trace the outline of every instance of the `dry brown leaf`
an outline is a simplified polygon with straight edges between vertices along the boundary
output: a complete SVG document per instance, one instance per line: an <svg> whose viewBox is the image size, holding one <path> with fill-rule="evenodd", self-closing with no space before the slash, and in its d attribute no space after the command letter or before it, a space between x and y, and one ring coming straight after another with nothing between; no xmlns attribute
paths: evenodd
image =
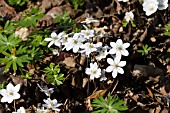
<svg viewBox="0 0 170 113"><path fill-rule="evenodd" d="M10 77L11 77L13 82L16 86L18 84L22 85L27 86L27 79L24 79L17 76L10 75Z"/></svg>
<svg viewBox="0 0 170 113"><path fill-rule="evenodd" d="M170 65L167 65L166 69L167 67L167 73L170 73Z"/></svg>
<svg viewBox="0 0 170 113"><path fill-rule="evenodd" d="M154 101L154 97L152 92L147 86L146 89L147 89L150 96Z"/></svg>
<svg viewBox="0 0 170 113"><path fill-rule="evenodd" d="M71 56L70 57L66 57L63 62L65 64L66 64L67 67L75 67L77 63L76 60L77 57L73 58L75 57Z"/></svg>
<svg viewBox="0 0 170 113"><path fill-rule="evenodd" d="M98 96L100 93L103 97L108 89L104 89L106 90L100 90L96 91L86 98L94 99L92 98L98 98Z"/></svg>
<svg viewBox="0 0 170 113"><path fill-rule="evenodd" d="M0 0L0 6L1 4L0 9L0 17L7 17L8 19L12 19L11 18L16 16L17 13L16 12L14 9L15 8L10 7L4 0Z"/></svg>

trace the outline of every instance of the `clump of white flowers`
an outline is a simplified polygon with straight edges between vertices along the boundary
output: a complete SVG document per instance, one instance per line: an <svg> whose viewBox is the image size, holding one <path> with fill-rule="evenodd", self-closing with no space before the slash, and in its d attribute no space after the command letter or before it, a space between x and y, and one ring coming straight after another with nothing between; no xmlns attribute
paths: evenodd
<svg viewBox="0 0 170 113"><path fill-rule="evenodd" d="M79 32L67 34L64 32L59 33L58 35L54 32L52 32L51 37L52 38L45 38L45 41L50 41L49 45L48 46L49 48L53 44L60 48L62 50L71 51L74 53L79 53L79 54L87 56L87 57L94 56L94 60L93 58L93 63L90 63L90 67L85 69L85 73L90 76L90 80L92 80L100 78L100 81L104 81L108 79L106 78L105 73L108 72L112 72L112 75L114 79L116 77L118 73L123 74L124 72L123 68L126 64L126 61L121 61L122 56L127 56L130 54L129 53L126 49L131 45L128 43L122 43L124 42L120 39L119 39L115 42L110 42L110 46L106 45L101 42L97 42L93 41L93 38L96 37L96 33L88 24L87 26L84 25L82 26L86 29ZM107 62L110 66L109 66L105 69L101 69L98 65L98 64L102 59L106 59L109 54L114 58L109 58L108 57ZM124 18L128 24L129 22L133 23L134 17L133 13L131 11L126 13ZM95 20L95 19L88 15L88 17L83 21L80 23L84 23L89 24L93 22L98 22L98 20ZM50 93L47 87L47 90L42 89L42 91L46 93L46 95L50 94ZM43 101L46 103L53 102L49 99ZM47 103L45 107L47 108L51 108L49 106L47 107ZM94 61L95 60L97 60L97 62ZM124 0L123 0L124 2L126 1Z"/></svg>
<svg viewBox="0 0 170 113"><path fill-rule="evenodd" d="M149 16L156 12L158 10L156 9L161 10L165 10L168 6L168 0L144 0L143 5L142 3L143 9L145 12L147 16Z"/></svg>

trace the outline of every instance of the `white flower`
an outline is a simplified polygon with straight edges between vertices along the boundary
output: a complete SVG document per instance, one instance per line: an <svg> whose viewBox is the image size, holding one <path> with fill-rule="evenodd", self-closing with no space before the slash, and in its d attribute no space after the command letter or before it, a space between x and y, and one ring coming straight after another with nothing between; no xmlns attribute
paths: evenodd
<svg viewBox="0 0 170 113"><path fill-rule="evenodd" d="M99 21L94 19L93 17L88 15L85 20L85 21L80 22L83 23L89 24L93 22L99 22Z"/></svg>
<svg viewBox="0 0 170 113"><path fill-rule="evenodd" d="M141 5L143 5L143 9L145 12L147 16L149 16L157 11L158 7L158 1L156 0L144 0L143 4Z"/></svg>
<svg viewBox="0 0 170 113"><path fill-rule="evenodd" d="M49 98L48 97L46 101L44 98L43 102L44 100L45 104L43 104L43 107L45 107L49 109L51 108L51 109L59 112L61 110L57 107L59 107L64 104L60 103L57 103L59 102L55 99L52 100Z"/></svg>
<svg viewBox="0 0 170 113"><path fill-rule="evenodd" d="M105 69L102 69L101 74L100 81L106 81L107 79L105 75Z"/></svg>
<svg viewBox="0 0 170 113"><path fill-rule="evenodd" d="M120 61L118 57L118 60L116 57L114 60L110 58L107 58L108 65L109 64L111 65L106 68L106 72L112 72L112 77L115 78L116 77L118 73L123 74L124 72L124 70L120 67L124 67L126 65L126 61Z"/></svg>
<svg viewBox="0 0 170 113"><path fill-rule="evenodd" d="M6 102L11 103L13 100L18 99L20 98L20 94L18 93L20 89L20 84L16 85L15 87L10 83L8 84L6 89L2 89L1 88L0 93L3 97L1 98L1 102Z"/></svg>
<svg viewBox="0 0 170 113"><path fill-rule="evenodd" d="M49 88L49 90L47 86L41 87L38 83L37 85L41 90L41 92L44 92L47 96L51 96L49 95L52 94L54 92L54 88Z"/></svg>
<svg viewBox="0 0 170 113"><path fill-rule="evenodd" d="M119 1L128 2L130 0L117 0Z"/></svg>
<svg viewBox="0 0 170 113"><path fill-rule="evenodd" d="M86 30L81 30L81 32L84 36L84 37L88 39L92 37L94 37L94 30L92 30L88 29L85 25L82 26L84 26Z"/></svg>
<svg viewBox="0 0 170 113"><path fill-rule="evenodd" d="M135 20L134 19L134 14L130 11L131 12L127 12L125 13L125 17L124 17L127 22Z"/></svg>
<svg viewBox="0 0 170 113"><path fill-rule="evenodd" d="M129 52L125 49L128 48L130 45L130 43L124 43L124 45L121 39L118 39L115 44L115 42L110 42L111 47L112 47L109 51L110 54L116 54L116 57L119 57L121 60L121 55L126 56L130 55L129 54Z"/></svg>
<svg viewBox="0 0 170 113"><path fill-rule="evenodd" d="M86 40L82 34L80 33L75 33L73 37L72 38L68 38L66 43L65 44L64 50L66 48L67 51L71 50L72 48L73 50L74 51L72 52L77 53L79 49L83 44L82 42L84 42Z"/></svg>
<svg viewBox="0 0 170 113"><path fill-rule="evenodd" d="M93 80L95 79L93 78L99 78L101 75L101 70L102 69L98 68L98 66L96 62L94 63L90 63L90 68L86 68L85 74L86 73L88 75L90 75L90 79Z"/></svg>
<svg viewBox="0 0 170 113"><path fill-rule="evenodd" d="M98 44L88 43L88 42L84 44L79 48L85 49L80 52L82 53L86 52L85 53L88 57L90 54L91 53L97 51L97 48L103 45L102 44L101 42L96 43Z"/></svg>
<svg viewBox="0 0 170 113"><path fill-rule="evenodd" d="M158 0L158 4L159 2L158 6L158 10L165 10L168 6L168 0Z"/></svg>
<svg viewBox="0 0 170 113"><path fill-rule="evenodd" d="M25 109L23 108L25 107L21 107L16 111L18 112L11 112L14 113L26 113Z"/></svg>
<svg viewBox="0 0 170 113"><path fill-rule="evenodd" d="M103 51L99 52L99 53L96 57L96 59L100 61L102 59L106 58L106 57L108 54L107 50Z"/></svg>
<svg viewBox="0 0 170 113"><path fill-rule="evenodd" d="M51 38L47 38L43 39L46 41L50 41L50 43L48 45L48 47L51 47L53 44L59 47L61 46L61 45L60 41L61 37L58 37L56 33L54 32L51 33Z"/></svg>
<svg viewBox="0 0 170 113"><path fill-rule="evenodd" d="M48 111L43 108L45 107L41 107L41 109L39 108L36 109L36 113L46 113Z"/></svg>

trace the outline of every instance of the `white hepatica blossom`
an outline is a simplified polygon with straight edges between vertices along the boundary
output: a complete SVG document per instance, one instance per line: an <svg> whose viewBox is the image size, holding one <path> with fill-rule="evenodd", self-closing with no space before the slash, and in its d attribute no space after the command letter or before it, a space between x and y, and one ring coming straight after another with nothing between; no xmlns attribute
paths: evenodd
<svg viewBox="0 0 170 113"><path fill-rule="evenodd" d="M131 12L127 12L125 13L125 17L124 17L127 22L135 20L134 19L134 14L130 11Z"/></svg>
<svg viewBox="0 0 170 113"><path fill-rule="evenodd" d="M0 93L3 97L1 98L1 102L6 102L11 103L13 100L18 99L20 98L20 94L18 93L20 89L20 84L16 85L15 87L10 83L8 84L6 89L2 89L1 88Z"/></svg>
<svg viewBox="0 0 170 113"><path fill-rule="evenodd" d="M26 113L25 109L23 108L25 107L21 107L16 111L18 112L11 112L14 113Z"/></svg>
<svg viewBox="0 0 170 113"><path fill-rule="evenodd" d="M115 44L115 42L110 42L111 47L112 47L109 52L111 54L116 54L117 57L121 59L121 55L126 56L130 55L129 54L129 52L125 49L128 48L130 45L130 43L124 43L124 45L121 39L118 39Z"/></svg>
<svg viewBox="0 0 170 113"><path fill-rule="evenodd" d="M88 29L85 25L82 26L84 26L86 30L81 30L81 32L84 36L84 37L88 39L92 37L94 37L94 30L92 30Z"/></svg>
<svg viewBox="0 0 170 113"><path fill-rule="evenodd" d="M83 43L86 39L84 37L81 33L75 33L73 37L67 39L67 43L66 41L64 49L66 48L67 51L71 50L72 48L73 50L74 51L72 52L77 53L80 48L83 44Z"/></svg>
<svg viewBox="0 0 170 113"><path fill-rule="evenodd" d="M102 69L98 68L98 66L96 62L94 63L90 63L90 68L86 68L85 74L86 73L88 75L90 75L90 79L93 80L95 79L93 78L99 78L101 75L101 70Z"/></svg>
<svg viewBox="0 0 170 113"><path fill-rule="evenodd" d="M143 4L141 5L143 5L143 9L145 12L147 16L149 16L157 11L158 7L158 1L156 0L144 0Z"/></svg>
<svg viewBox="0 0 170 113"><path fill-rule="evenodd" d="M99 53L96 57L96 59L100 61L102 59L106 58L106 57L108 54L107 50L103 51L99 52Z"/></svg>
<svg viewBox="0 0 170 113"><path fill-rule="evenodd" d="M84 49L80 52L82 53L86 52L85 53L88 57L90 54L91 53L97 51L97 48L103 45L101 44L103 43L99 42L96 44L90 43L86 42L88 43L83 44L80 48Z"/></svg>
<svg viewBox="0 0 170 113"><path fill-rule="evenodd" d="M168 0L158 0L158 4L159 2L158 6L158 10L165 10L168 6Z"/></svg>
<svg viewBox="0 0 170 113"><path fill-rule="evenodd" d="M114 60L110 58L107 58L108 65L109 64L111 65L106 68L106 72L112 72L112 77L115 78L116 77L118 73L123 74L124 72L124 70L120 67L124 67L126 65L126 61L120 61L119 57L118 60L116 57Z"/></svg>
<svg viewBox="0 0 170 113"><path fill-rule="evenodd" d="M80 22L83 23L89 24L93 22L99 22L99 21L94 19L93 17L88 15L85 20L85 21Z"/></svg>
<svg viewBox="0 0 170 113"><path fill-rule="evenodd" d="M41 107L41 109L39 108L36 109L36 113L47 113L47 110L43 108L45 107Z"/></svg>
<svg viewBox="0 0 170 113"><path fill-rule="evenodd" d="M117 0L119 1L128 2L130 0Z"/></svg>
<svg viewBox="0 0 170 113"><path fill-rule="evenodd" d="M37 85L41 90L41 92L43 92L47 95L45 96L50 96L50 93L51 95L54 91L54 88L49 88L49 90L47 86L41 87L38 83Z"/></svg>
<svg viewBox="0 0 170 113"><path fill-rule="evenodd" d="M60 41L61 37L57 37L59 36L54 32L51 33L51 38L47 38L43 39L46 41L50 41L50 43L48 45L48 47L51 47L53 44L59 47L61 46L61 45Z"/></svg>
<svg viewBox="0 0 170 113"><path fill-rule="evenodd" d="M43 107L45 107L49 109L51 108L51 109L59 112L61 110L57 107L59 107L64 104L60 103L57 103L59 102L55 99L52 100L49 98L48 97L46 101L44 98L43 102L44 100L45 104L43 104Z"/></svg>

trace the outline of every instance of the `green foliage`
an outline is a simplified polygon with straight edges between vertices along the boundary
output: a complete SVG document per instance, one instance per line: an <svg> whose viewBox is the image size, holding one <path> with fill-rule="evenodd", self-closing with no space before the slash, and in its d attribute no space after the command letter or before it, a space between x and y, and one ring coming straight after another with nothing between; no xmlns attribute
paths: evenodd
<svg viewBox="0 0 170 113"><path fill-rule="evenodd" d="M129 22L128 22L124 20L122 23L122 26L125 27L129 24ZM130 21L130 23L132 26L132 27L136 27L136 24L132 21Z"/></svg>
<svg viewBox="0 0 170 113"><path fill-rule="evenodd" d="M44 13L40 13L42 9L37 7L35 8L33 8L30 12L26 10L25 12L24 10L24 18L22 20L15 22L16 26L19 27L27 27L31 26L35 27L36 25L36 21L40 19L44 16Z"/></svg>
<svg viewBox="0 0 170 113"><path fill-rule="evenodd" d="M64 28L62 29L66 30L70 28L75 28L76 25L70 17L68 12L65 11L64 14L57 14L54 19L60 24L56 26L59 28Z"/></svg>
<svg viewBox="0 0 170 113"><path fill-rule="evenodd" d="M27 62L27 63L31 62L29 61L33 59L32 58L28 56L26 49L27 51L27 47L23 47L21 45L17 51L16 48L12 48L14 49L10 50L10 53L9 53L5 51L4 51L1 53L7 57L5 58L0 58L0 63L7 63L5 69L6 70L10 68L11 66L12 68L15 72L18 68L19 67L24 67L24 64L23 63Z"/></svg>
<svg viewBox="0 0 170 113"><path fill-rule="evenodd" d="M8 20L5 24L4 29L3 27L0 31L1 34L12 34L16 28L14 25L14 23L13 23Z"/></svg>
<svg viewBox="0 0 170 113"><path fill-rule="evenodd" d="M83 6L84 4L84 0L70 0L71 3L75 9L77 9Z"/></svg>
<svg viewBox="0 0 170 113"><path fill-rule="evenodd" d="M165 28L166 32L164 32L164 35L169 36L170 36L170 24L166 25Z"/></svg>
<svg viewBox="0 0 170 113"><path fill-rule="evenodd" d="M16 6L22 6L26 4L26 2L27 4L29 0L6 0L8 4L9 2L9 5Z"/></svg>
<svg viewBox="0 0 170 113"><path fill-rule="evenodd" d="M60 69L59 65L54 66L51 62L50 66L45 68L44 70L46 77L47 82L57 84L55 85L59 85L63 84L62 81L62 80L66 79L64 78L64 74L60 73Z"/></svg>
<svg viewBox="0 0 170 113"><path fill-rule="evenodd" d="M101 95L100 93L98 96L99 98L98 99L94 99L92 103L92 107L94 107L94 109L93 113L119 113L120 111L124 111L128 109L128 107L123 105L125 102L124 100L119 100L119 98L117 96L113 97L109 94L111 93L108 93L107 98L107 102Z"/></svg>
<svg viewBox="0 0 170 113"><path fill-rule="evenodd" d="M4 51L9 50L10 50L11 52L12 48L19 46L19 43L23 40L16 37L15 38L15 34L12 34L8 37L5 35L0 34L0 46L1 50L0 48L0 53Z"/></svg>
<svg viewBox="0 0 170 113"><path fill-rule="evenodd" d="M149 50L151 50L151 46L150 48L147 44L142 46L142 50L138 50L136 51L143 54L141 55L148 55Z"/></svg>

